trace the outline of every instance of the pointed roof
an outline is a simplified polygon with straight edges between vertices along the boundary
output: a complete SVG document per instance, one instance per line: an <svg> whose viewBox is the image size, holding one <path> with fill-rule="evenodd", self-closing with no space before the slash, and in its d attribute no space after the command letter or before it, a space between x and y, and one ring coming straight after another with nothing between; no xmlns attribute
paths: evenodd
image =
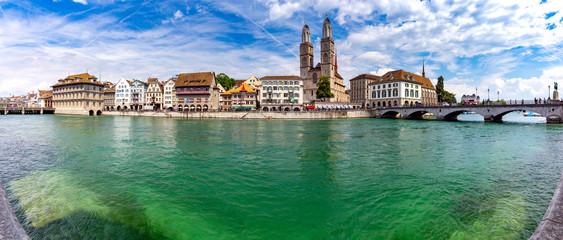
<svg viewBox="0 0 563 240"><path fill-rule="evenodd" d="M220 95L228 95L234 93L243 92L252 93L256 93L256 90L248 85L246 84L242 84L241 86L236 88L230 89L230 90L223 93Z"/></svg>

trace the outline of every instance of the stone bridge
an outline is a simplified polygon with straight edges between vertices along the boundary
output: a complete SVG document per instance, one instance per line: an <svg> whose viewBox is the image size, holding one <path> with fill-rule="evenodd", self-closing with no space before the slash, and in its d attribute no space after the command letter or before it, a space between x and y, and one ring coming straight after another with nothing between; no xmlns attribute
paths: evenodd
<svg viewBox="0 0 563 240"><path fill-rule="evenodd" d="M431 113L435 115L437 120L457 121L457 116L466 112L474 112L483 116L486 121L502 122L502 117L511 112L517 111L536 112L547 118L548 122L553 123L562 123L563 115L563 103L558 103L556 104L543 104L505 105L475 105L453 106L427 107L415 107L376 109L374 116L382 118L397 118L400 116L406 119L423 119L423 114Z"/></svg>

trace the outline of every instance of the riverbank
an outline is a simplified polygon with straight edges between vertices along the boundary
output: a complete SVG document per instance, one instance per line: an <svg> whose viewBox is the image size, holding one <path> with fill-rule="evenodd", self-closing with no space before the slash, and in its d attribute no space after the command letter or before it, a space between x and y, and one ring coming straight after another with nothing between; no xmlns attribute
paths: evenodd
<svg viewBox="0 0 563 240"><path fill-rule="evenodd" d="M374 117L373 112L365 110L346 111L314 111L292 112L260 112L256 111L246 112L161 112L145 111L147 112L139 111L104 111L102 115L113 116L132 116L155 117L184 118L210 118L233 119L334 119L357 118L369 118Z"/></svg>
<svg viewBox="0 0 563 240"><path fill-rule="evenodd" d="M20 223L16 217L13 211L10 203L8 199L2 183L0 181L0 239L30 239L22 227Z"/></svg>

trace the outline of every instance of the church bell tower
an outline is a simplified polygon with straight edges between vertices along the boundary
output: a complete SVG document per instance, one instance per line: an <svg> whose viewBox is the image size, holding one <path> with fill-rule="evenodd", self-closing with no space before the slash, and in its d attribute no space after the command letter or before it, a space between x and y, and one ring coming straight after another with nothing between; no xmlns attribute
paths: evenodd
<svg viewBox="0 0 563 240"><path fill-rule="evenodd" d="M332 37L332 28L331 23L328 17L324 21L322 30L321 49L321 75L325 75L332 79L335 77L334 71L335 71L334 65L335 61L334 46L334 41Z"/></svg>
<svg viewBox="0 0 563 240"><path fill-rule="evenodd" d="M304 79L308 77L309 70L313 67L314 60L313 45L311 42L311 39L310 30L306 22L302 30L302 42L300 45L300 68L301 70L300 77Z"/></svg>

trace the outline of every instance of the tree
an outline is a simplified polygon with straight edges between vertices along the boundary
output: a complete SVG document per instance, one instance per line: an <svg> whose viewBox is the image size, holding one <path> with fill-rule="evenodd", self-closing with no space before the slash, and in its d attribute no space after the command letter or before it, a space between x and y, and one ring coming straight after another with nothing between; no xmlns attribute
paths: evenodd
<svg viewBox="0 0 563 240"><path fill-rule="evenodd" d="M216 78L217 82L222 85L225 89L226 90L230 90L235 84L236 86L236 81L232 78L231 78L227 75L223 73L221 73L216 76Z"/></svg>
<svg viewBox="0 0 563 240"><path fill-rule="evenodd" d="M320 98L324 100L326 98L333 98L334 96L335 95L331 92L330 85L330 81L328 76L324 75L319 78L320 80L317 84L318 88L316 94L318 99L319 98Z"/></svg>
<svg viewBox="0 0 563 240"><path fill-rule="evenodd" d="M455 97L455 94L449 92L444 89L444 79L441 75L438 79L437 85L436 86L436 90L438 101L439 103L443 102L456 103L457 101Z"/></svg>

